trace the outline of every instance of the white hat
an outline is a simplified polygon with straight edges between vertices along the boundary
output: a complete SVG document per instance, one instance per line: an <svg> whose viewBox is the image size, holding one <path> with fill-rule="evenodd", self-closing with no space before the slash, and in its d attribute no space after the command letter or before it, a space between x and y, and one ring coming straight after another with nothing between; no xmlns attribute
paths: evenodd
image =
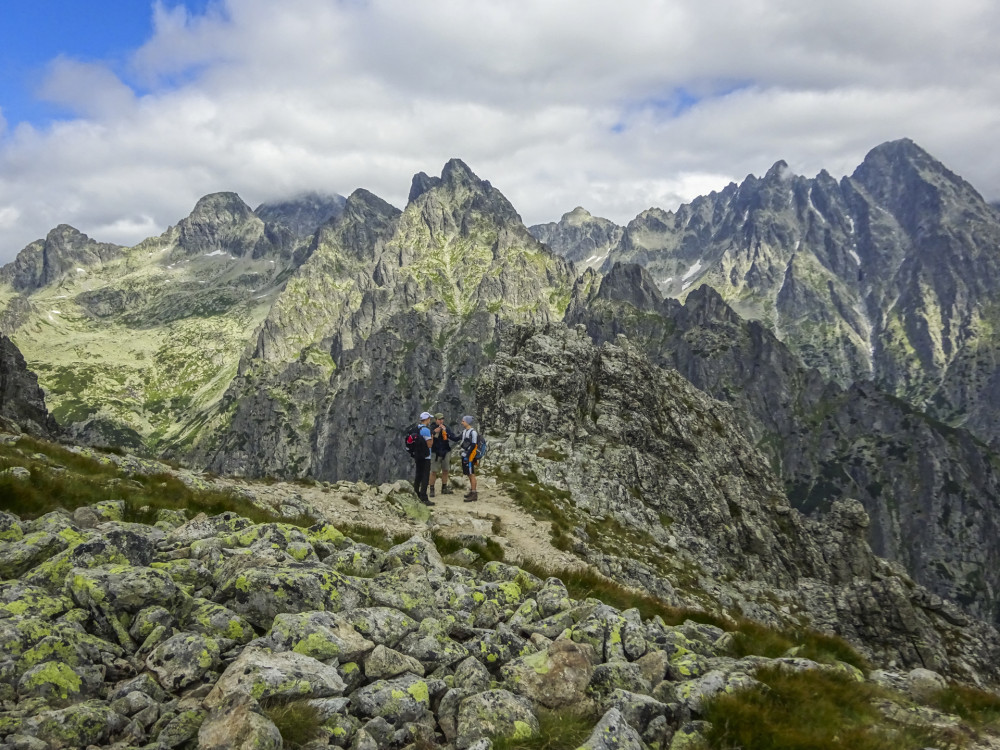
<svg viewBox="0 0 1000 750"><path fill-rule="evenodd" d="M432 414L431 413L425 411L420 414L419 419L421 421L432 418Z"/></svg>

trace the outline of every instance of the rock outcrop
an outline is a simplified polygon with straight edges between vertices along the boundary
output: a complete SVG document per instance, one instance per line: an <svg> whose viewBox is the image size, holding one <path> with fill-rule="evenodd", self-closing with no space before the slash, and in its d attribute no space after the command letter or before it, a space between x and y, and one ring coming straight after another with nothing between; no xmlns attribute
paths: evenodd
<svg viewBox="0 0 1000 750"><path fill-rule="evenodd" d="M881 663L991 675L1000 640L993 627L973 620L915 583L899 568L873 555L865 540L869 517L857 501L837 501L823 521L809 521L791 506L766 460L745 438L729 407L704 395L674 371L658 367L624 337L596 347L581 324L576 331L555 326L543 332L514 331L479 386L484 421L499 434L491 450L509 481L529 495L561 530L565 543L609 576L672 601L740 611L762 621L780 623L791 606L813 626L845 637Z"/></svg>
<svg viewBox="0 0 1000 750"><path fill-rule="evenodd" d="M124 249L117 245L96 242L69 225L62 224L50 231L44 240L39 240L30 244L21 251L13 262L0 269L0 281L9 284L15 291L28 293L56 281L66 274L75 274L79 268L85 270L120 257Z"/></svg>
<svg viewBox="0 0 1000 750"><path fill-rule="evenodd" d="M27 368L25 361L19 349L8 337L0 333L0 425L9 431L18 431L22 430L38 437L51 438L59 433L59 427L46 408L44 394L37 381L37 376Z"/></svg>
<svg viewBox="0 0 1000 750"><path fill-rule="evenodd" d="M558 223L535 225L529 228L533 236L550 247L555 252L582 267L600 267L607 258L611 250L617 246L624 232L623 228L606 219L595 217L580 206L563 215Z"/></svg>

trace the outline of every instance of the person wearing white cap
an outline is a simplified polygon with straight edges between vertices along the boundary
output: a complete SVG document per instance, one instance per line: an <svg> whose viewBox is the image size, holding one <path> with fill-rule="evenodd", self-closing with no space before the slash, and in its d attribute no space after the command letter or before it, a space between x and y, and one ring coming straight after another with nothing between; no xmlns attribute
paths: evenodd
<svg viewBox="0 0 1000 750"><path fill-rule="evenodd" d="M420 438L426 441L426 451L420 449L414 456L416 473L414 484L414 488L421 502L426 505L434 505L427 493L430 473L431 459L431 448L433 440L429 425L433 415L425 411L420 414L419 419L420 426L419 431Z"/></svg>
<svg viewBox="0 0 1000 750"><path fill-rule="evenodd" d="M464 497L464 502L474 502L478 500L477 481L475 471L478 460L478 446L479 440L477 431L472 426L474 419L472 415L467 415L462 418L463 431L461 445L463 474L469 478L470 490Z"/></svg>

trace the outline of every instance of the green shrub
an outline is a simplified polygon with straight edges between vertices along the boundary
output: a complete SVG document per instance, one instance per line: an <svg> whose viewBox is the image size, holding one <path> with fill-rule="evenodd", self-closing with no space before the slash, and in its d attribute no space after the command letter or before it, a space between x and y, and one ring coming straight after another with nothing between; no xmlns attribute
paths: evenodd
<svg viewBox="0 0 1000 750"><path fill-rule="evenodd" d="M262 707L266 716L273 722L280 732L284 747L294 749L320 737L322 721L319 713L316 708L305 701L282 702L276 701L265 701Z"/></svg>
<svg viewBox="0 0 1000 750"><path fill-rule="evenodd" d="M970 723L980 727L1000 728L1000 698L997 694L971 687L952 683L947 687L942 689L935 694L929 702L931 706L945 712L957 715Z"/></svg>
<svg viewBox="0 0 1000 750"><path fill-rule="evenodd" d="M773 667L757 671L756 678L766 685L766 689L752 689L730 694L719 694L706 702L704 716L712 725L706 734L711 749L718 750L879 750L916 750L936 743L938 737L912 729L888 726L873 702L881 696L878 689L868 683L859 683L846 675L812 670L796 672Z"/></svg>

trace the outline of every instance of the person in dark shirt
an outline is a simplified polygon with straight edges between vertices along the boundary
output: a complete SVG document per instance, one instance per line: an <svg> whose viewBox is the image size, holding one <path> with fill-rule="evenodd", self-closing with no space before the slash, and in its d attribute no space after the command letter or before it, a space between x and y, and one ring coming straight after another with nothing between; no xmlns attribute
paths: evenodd
<svg viewBox="0 0 1000 750"><path fill-rule="evenodd" d="M433 442L431 431L429 426L433 416L427 412L422 412L419 417L420 429L420 437L426 441L426 454L420 449L414 457L415 465L415 472L414 489L421 502L426 505L435 505L429 500L427 491L430 472L431 458L431 449Z"/></svg>
<svg viewBox="0 0 1000 750"><path fill-rule="evenodd" d="M452 431L445 425L443 412L435 415L435 423L430 427L433 439L429 483L429 496L434 498L437 475L440 471L442 481L441 494L452 494L449 484L449 471Z"/></svg>

